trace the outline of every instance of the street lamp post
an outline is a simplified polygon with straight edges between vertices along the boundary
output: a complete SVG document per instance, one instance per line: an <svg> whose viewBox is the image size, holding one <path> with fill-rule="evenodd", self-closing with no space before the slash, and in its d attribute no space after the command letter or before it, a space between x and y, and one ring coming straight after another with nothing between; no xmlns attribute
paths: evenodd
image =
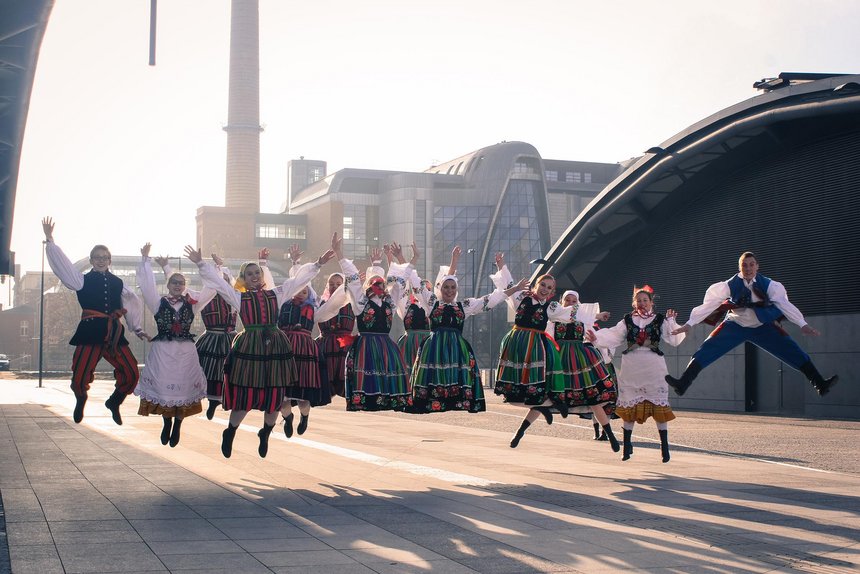
<svg viewBox="0 0 860 574"><path fill-rule="evenodd" d="M42 247L41 275L40 280L40 320L39 329L39 380L38 387L42 389L43 383L43 342L44 320L45 282L45 260L46 240L42 240Z"/></svg>
<svg viewBox="0 0 860 574"><path fill-rule="evenodd" d="M472 248L468 248L467 254L471 255L471 284L470 288L472 297L476 297L478 295L477 284L476 286L477 280L478 270L476 262L476 249ZM471 317L470 324L471 334L470 338L473 345L477 345L478 341L476 337L476 323L478 319L477 316Z"/></svg>

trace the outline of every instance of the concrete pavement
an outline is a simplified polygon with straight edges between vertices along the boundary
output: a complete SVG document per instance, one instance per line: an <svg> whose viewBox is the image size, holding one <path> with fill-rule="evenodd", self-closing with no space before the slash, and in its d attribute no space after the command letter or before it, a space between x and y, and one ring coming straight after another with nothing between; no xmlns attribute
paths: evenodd
<svg viewBox="0 0 860 574"><path fill-rule="evenodd" d="M276 426L266 460L256 454L260 413L251 414L236 438L232 459L220 455L220 433L227 421L222 411L213 422L199 416L184 423L182 443L174 449L159 444L160 417L137 417L134 396L123 405L124 426L114 425L102 403L113 387L107 382L95 382L83 424L71 422L73 399L65 381L47 381L41 390L31 381L1 380L0 389L0 485L12 572L25 573L145 572L438 573L769 572L860 572L860 476L695 452L675 453L670 464L661 464L654 449L637 449L632 460L622 464L603 442L532 436L515 451L508 447L510 433L431 422L428 417L345 413L341 405L313 410L308 434L288 440Z"/></svg>

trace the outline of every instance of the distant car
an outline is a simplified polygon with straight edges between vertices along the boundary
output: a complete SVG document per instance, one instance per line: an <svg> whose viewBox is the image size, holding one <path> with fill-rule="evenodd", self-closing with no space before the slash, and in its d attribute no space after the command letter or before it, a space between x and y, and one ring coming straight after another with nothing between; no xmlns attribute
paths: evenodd
<svg viewBox="0 0 860 574"><path fill-rule="evenodd" d="M10 368L10 361L6 355L4 354L0 354L0 371L8 371Z"/></svg>

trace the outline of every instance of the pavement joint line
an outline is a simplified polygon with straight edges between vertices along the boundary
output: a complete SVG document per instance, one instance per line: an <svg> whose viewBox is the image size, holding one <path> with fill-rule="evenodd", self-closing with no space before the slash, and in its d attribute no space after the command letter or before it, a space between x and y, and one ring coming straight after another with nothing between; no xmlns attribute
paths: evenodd
<svg viewBox="0 0 860 574"><path fill-rule="evenodd" d="M446 482L469 486L486 486L499 483L495 481L474 476L416 464L398 461L364 452L301 438L295 438L288 439L280 434L272 433L271 437L286 443L294 444L326 452L342 457L374 465L402 471L419 476L434 478ZM257 433L259 429L245 424L240 424L239 428L247 432ZM211 421L226 426L229 421L218 418Z"/></svg>

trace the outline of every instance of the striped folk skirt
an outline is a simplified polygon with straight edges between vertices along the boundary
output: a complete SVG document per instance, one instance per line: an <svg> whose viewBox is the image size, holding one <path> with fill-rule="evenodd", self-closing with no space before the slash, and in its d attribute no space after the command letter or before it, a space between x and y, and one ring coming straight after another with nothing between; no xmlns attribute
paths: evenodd
<svg viewBox="0 0 860 574"><path fill-rule="evenodd" d="M348 411L369 411L388 410L403 411L411 401L411 392L399 348L386 333L361 333L354 341L348 352L346 362L346 395Z"/></svg>
<svg viewBox="0 0 860 574"><path fill-rule="evenodd" d="M494 393L503 396L506 402L521 403L528 405L539 405L547 399L549 393L561 393L565 387L564 377L559 352L553 342L544 331L515 327L503 337L500 347L500 356Z"/></svg>
<svg viewBox="0 0 860 574"><path fill-rule="evenodd" d="M231 350L225 363L225 377L223 409L228 410L259 410L270 413L279 409L286 393L286 388L298 379L298 375L290 344L285 334L273 326L248 326L235 337Z"/></svg>
<svg viewBox="0 0 860 574"><path fill-rule="evenodd" d="M316 343L322 354L325 366L324 372L320 374L328 380L332 393L341 396L345 396L345 382L346 374L345 367L346 357L349 345L342 345L338 339L342 337L349 336L351 332L345 331L324 334L317 337Z"/></svg>
<svg viewBox="0 0 860 574"><path fill-rule="evenodd" d="M565 390L561 393L555 394L551 393L549 397L555 401L562 400L567 403L571 412L591 412L590 407L605 403L614 404L617 398L617 387L606 366L599 351L590 344L579 341L563 340L558 341L565 384Z"/></svg>
<svg viewBox="0 0 860 574"><path fill-rule="evenodd" d="M451 411L463 411L474 413L485 411L486 407L481 380L474 353L470 345L456 329L437 329L421 344L411 376L412 405L407 411L418 414Z"/></svg>
<svg viewBox="0 0 860 574"><path fill-rule="evenodd" d="M284 331L291 346L298 376L292 385L287 388L285 398L310 401L311 406L322 406L331 403L331 389L327 379L322 376L322 371L325 367L319 350L309 331L303 330Z"/></svg>
<svg viewBox="0 0 860 574"><path fill-rule="evenodd" d="M407 330L400 338L397 343L404 361L407 377L411 375L412 369L418 354L418 350L422 342L431 335L431 330Z"/></svg>
<svg viewBox="0 0 860 574"><path fill-rule="evenodd" d="M199 362L207 381L207 398L211 400L222 401L224 376L224 364L229 352L235 332L229 333L222 329L208 329L195 341Z"/></svg>

